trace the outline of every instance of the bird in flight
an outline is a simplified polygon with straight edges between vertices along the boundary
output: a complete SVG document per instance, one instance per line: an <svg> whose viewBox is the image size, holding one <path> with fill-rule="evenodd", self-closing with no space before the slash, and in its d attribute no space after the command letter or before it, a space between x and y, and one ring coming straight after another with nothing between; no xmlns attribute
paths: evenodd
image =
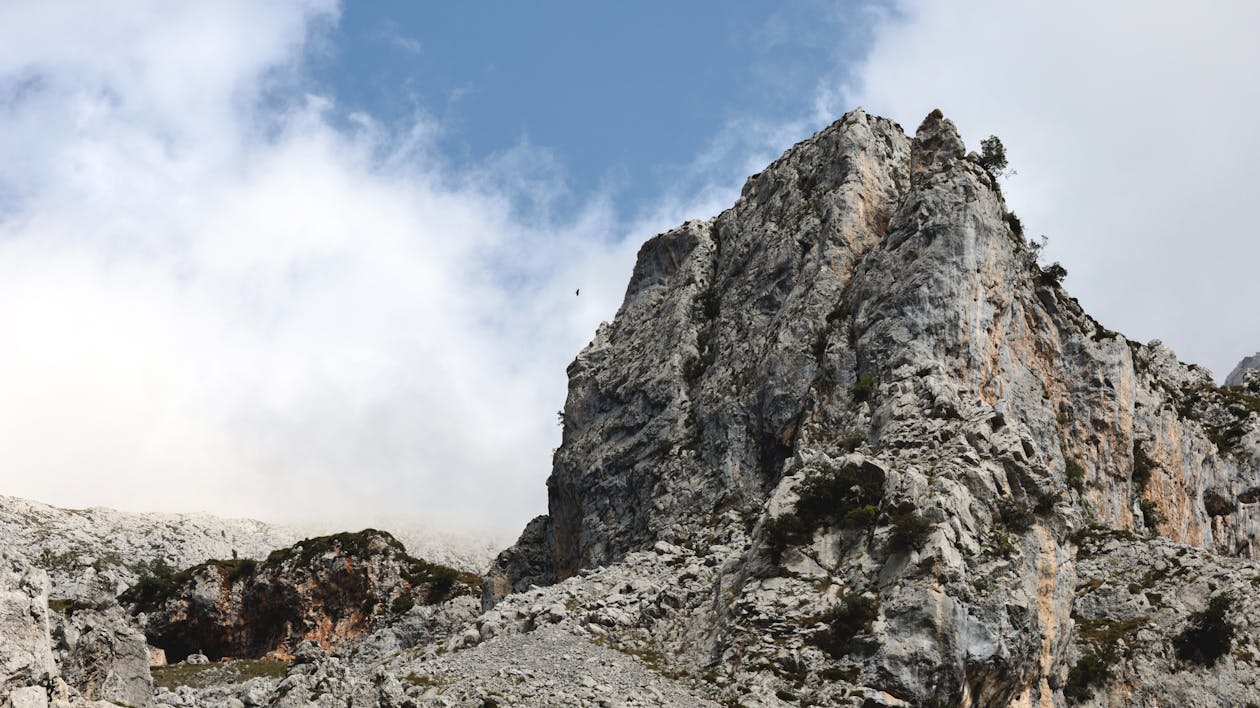
<svg viewBox="0 0 1260 708"><path fill-rule="evenodd" d="M576 290L575 291L575 296L580 296L580 288Z"/></svg>

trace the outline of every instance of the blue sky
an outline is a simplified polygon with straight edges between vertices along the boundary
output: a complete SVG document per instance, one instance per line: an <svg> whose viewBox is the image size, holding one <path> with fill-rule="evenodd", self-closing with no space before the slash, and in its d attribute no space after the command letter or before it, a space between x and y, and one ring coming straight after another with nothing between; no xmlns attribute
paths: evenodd
<svg viewBox="0 0 1260 708"><path fill-rule="evenodd" d="M877 10L873 3L796 0L783 3L730 2L552 3L352 3L344 6L325 55L314 62L314 80L329 87L342 110L363 111L385 120L408 121L420 110L443 127L442 149L449 160L471 164L524 143L552 151L555 161L547 177L562 180L567 190L559 205L571 209L597 192L611 193L619 210L632 211L665 189L694 188L693 162L731 122L752 118L766 123L785 123L812 114L814 90L863 54Z"/></svg>
<svg viewBox="0 0 1260 708"><path fill-rule="evenodd" d="M565 367L618 307L640 243L689 218L710 218L733 203L746 176L856 105L913 129L932 108L944 109L973 149L988 134L1001 135L1014 169L1003 190L1030 233L1048 235L1047 257L1068 266L1067 289L1106 326L1142 341L1158 338L1220 376L1260 346L1260 243L1248 208L1257 189L1260 42L1260 4L1242 0L1206 4L888 0L886 4L814 0L779 3L341 3L334 0L66 3L16 0L0 4L0 333L0 492L68 506L106 505L136 510L194 510L350 527L418 522L511 534L546 507L545 484L566 390Z"/></svg>

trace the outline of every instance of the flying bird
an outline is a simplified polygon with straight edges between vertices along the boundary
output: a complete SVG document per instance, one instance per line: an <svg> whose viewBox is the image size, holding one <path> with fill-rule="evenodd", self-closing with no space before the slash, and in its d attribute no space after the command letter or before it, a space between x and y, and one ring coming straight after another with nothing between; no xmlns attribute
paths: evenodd
<svg viewBox="0 0 1260 708"><path fill-rule="evenodd" d="M576 290L575 291L575 296L580 296L580 288Z"/></svg>

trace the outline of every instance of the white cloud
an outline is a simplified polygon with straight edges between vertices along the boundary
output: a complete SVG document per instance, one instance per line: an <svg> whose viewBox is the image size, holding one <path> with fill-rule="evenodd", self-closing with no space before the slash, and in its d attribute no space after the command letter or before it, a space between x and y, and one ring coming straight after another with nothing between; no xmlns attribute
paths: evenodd
<svg viewBox="0 0 1260 708"><path fill-rule="evenodd" d="M574 217L557 222L546 207L563 189L546 151L524 145L474 169L454 170L436 156L440 129L421 116L401 134L360 113L338 130L328 98L301 95L301 56L318 48L321 29L337 19L330 3L260 5L242 2L174 6L8 5L0 15L0 167L0 413L0 491L62 504L169 510L196 509L290 520L364 524L383 518L516 532L528 517L545 509L545 479L559 434L554 413L564 403L565 365L618 304L639 242L654 231L728 202L668 204L636 224L617 224L607 200L595 199Z"/></svg>
<svg viewBox="0 0 1260 708"><path fill-rule="evenodd" d="M973 149L986 134L999 134L1018 173L1007 185L1008 199L1031 232L1050 236L1049 256L1069 267L1068 289L1104 324L1137 339L1163 338L1186 360L1206 365L1222 378L1242 356L1260 347L1260 278L1255 277L1260 250L1247 204L1260 186L1255 165L1260 163L1260 141L1249 125L1260 111L1260 84L1254 79L1260 51L1253 34L1260 23L1260 5L1241 1L1205 3L1091 2L1013 3L996 0L949 3L907 0L884 16L855 86L826 85L819 98L826 112L842 112L852 103L894 118L910 131L935 106L958 124Z"/></svg>
<svg viewBox="0 0 1260 708"><path fill-rule="evenodd" d="M956 120L973 145L990 132L1001 135L1020 174L1008 186L1012 204L1072 272L1068 285L1104 323L1139 338L1164 337L1185 357L1224 373L1237 357L1260 346L1256 240L1249 237L1246 207L1260 146L1245 125L1260 101L1247 71L1260 64L1246 34L1256 19L1250 5L1220 6L1184 17L1150 5L1127 13L1072 3L1043 7L973 4L968 14L924 2L884 16L856 87L833 81L819 92L818 113L783 125L748 116L731 122L681 177L676 196L632 224L619 221L608 196L592 198L575 216L558 219L548 206L564 192L564 168L545 150L525 144L472 168L455 168L440 159L441 126L422 115L401 130L359 113L339 122L327 97L302 95L303 57L321 51L336 5L312 3L5 4L0 11L0 379L0 491L68 505L105 504L134 509L194 509L351 526L388 518L514 531L546 506L544 485L565 390L564 367L619 304L635 251L644 238L689 218L711 216L732 202L741 181L817 124L859 104L913 126L937 104Z"/></svg>

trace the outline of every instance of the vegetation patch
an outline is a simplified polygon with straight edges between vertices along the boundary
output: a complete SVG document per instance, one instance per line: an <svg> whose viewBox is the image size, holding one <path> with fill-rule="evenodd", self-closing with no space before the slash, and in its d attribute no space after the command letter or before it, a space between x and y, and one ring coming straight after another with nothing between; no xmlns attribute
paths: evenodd
<svg viewBox="0 0 1260 708"><path fill-rule="evenodd" d="M846 452L854 452L862 445L866 443L867 437L864 433L858 430L848 431L839 441L838 445L840 449Z"/></svg>
<svg viewBox="0 0 1260 708"><path fill-rule="evenodd" d="M1142 496L1145 492L1150 480L1152 472L1156 466L1154 462L1147 454L1144 449L1139 443L1135 442L1133 446L1133 464L1132 481L1137 490L1138 496Z"/></svg>
<svg viewBox="0 0 1260 708"><path fill-rule="evenodd" d="M1112 667L1118 659L1114 645L1098 650L1089 650L1070 668L1064 688L1064 696L1070 704L1082 703L1092 698L1095 688L1105 685L1112 677Z"/></svg>
<svg viewBox="0 0 1260 708"><path fill-rule="evenodd" d="M1153 500L1142 500L1140 503L1140 509L1146 528L1152 531L1156 530L1158 525L1163 519L1158 509L1158 505Z"/></svg>
<svg viewBox="0 0 1260 708"><path fill-rule="evenodd" d="M836 667L830 667L822 669L818 672L819 677L825 681L833 682L836 681L844 681L850 683L856 683L861 673L860 667L853 666L844 668Z"/></svg>
<svg viewBox="0 0 1260 708"><path fill-rule="evenodd" d="M442 679L434 676L423 674L418 674L413 672L401 677L401 680L414 686L440 688L446 685Z"/></svg>
<svg viewBox="0 0 1260 708"><path fill-rule="evenodd" d="M838 526L848 529L870 528L878 518L878 505L883 496L883 474L876 468L850 464L840 467L828 464L818 469L809 471L797 488L798 498L793 511L767 520L764 529L764 537L773 561L779 563L784 549L809 543L818 529L829 526Z"/></svg>
<svg viewBox="0 0 1260 708"><path fill-rule="evenodd" d="M242 683L254 678L282 678L286 673L289 665L285 662L269 660L236 660L197 665L180 663L163 667L155 667L151 671L155 687L174 690L181 686L201 688L219 685Z"/></svg>
<svg viewBox="0 0 1260 708"><path fill-rule="evenodd" d="M878 381L874 373L868 371L859 376L852 390L853 399L857 402L864 402L871 399L878 385Z"/></svg>
<svg viewBox="0 0 1260 708"><path fill-rule="evenodd" d="M1085 702L1092 696L1095 689L1104 685L1113 678L1112 668L1120 659L1119 643L1121 639L1132 635L1146 623L1145 617L1130 620L1116 621L1105 619L1086 619L1074 617L1079 638L1086 648L1081 657L1070 669L1064 688L1064 694L1070 704Z"/></svg>
<svg viewBox="0 0 1260 708"><path fill-rule="evenodd" d="M1220 658L1229 652L1238 627L1229 621L1227 615L1233 609L1233 599L1227 595L1221 594L1210 599L1207 609L1190 615L1189 624L1174 640L1177 656L1180 660L1208 667L1214 666Z"/></svg>
<svg viewBox="0 0 1260 708"><path fill-rule="evenodd" d="M889 546L895 552L909 551L921 548L925 544L934 528L934 524L927 519L914 512L904 512L892 517L892 533L889 539Z"/></svg>
<svg viewBox="0 0 1260 708"><path fill-rule="evenodd" d="M1039 279L1041 284L1052 287L1059 287L1068 274L1066 268L1056 261L1049 266L1040 269Z"/></svg>
<svg viewBox="0 0 1260 708"><path fill-rule="evenodd" d="M829 628L820 639L820 645L833 656L837 657L849 654L852 650L855 637L860 633L868 629L878 615L879 603L877 599L857 593L848 593L822 618Z"/></svg>
<svg viewBox="0 0 1260 708"><path fill-rule="evenodd" d="M1075 458L1067 458L1065 464L1065 480L1068 486L1078 492L1083 492L1085 488L1086 472L1083 466Z"/></svg>
<svg viewBox="0 0 1260 708"><path fill-rule="evenodd" d="M1035 521L1033 510L1013 499L1003 498L997 500L997 507L998 517L1003 526L1015 533L1022 533L1027 531Z"/></svg>

